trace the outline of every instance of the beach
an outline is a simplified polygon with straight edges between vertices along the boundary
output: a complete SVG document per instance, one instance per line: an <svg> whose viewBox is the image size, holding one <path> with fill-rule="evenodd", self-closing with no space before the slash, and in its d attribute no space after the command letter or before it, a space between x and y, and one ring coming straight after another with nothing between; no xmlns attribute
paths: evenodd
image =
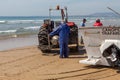
<svg viewBox="0 0 120 80"><path fill-rule="evenodd" d="M118 69L104 66L95 66L84 64L79 63L79 60L82 60L87 58L87 53L86 55L85 49L82 48L79 52L75 51L70 52L69 57L69 58L64 59L60 59L59 56L58 51L59 53L59 49L57 49L57 54L55 49L51 53L43 54L39 48L38 50L38 40L37 35L39 31L40 25L42 24L43 18L44 17L38 17L36 20L36 17L5 17L6 20L5 21L1 20L2 22L0 25L0 80L119 80L119 79L120 74L116 72ZM102 20L103 24L108 26L108 22L112 22L114 23L109 23L114 25L119 23L119 22L115 16L115 21L107 19L108 18L102 18ZM88 17L87 20L88 18L86 25L89 27L91 27L94 22L96 18L97 17ZM79 17L75 18L70 18L70 21L75 21L75 22L79 27L79 24L83 17Z"/></svg>
<svg viewBox="0 0 120 80"><path fill-rule="evenodd" d="M120 39L120 17L119 0L114 1L110 1L106 0L102 1L74 0L33 0L29 1L25 0L1 0L0 6L1 10L0 15L0 80L120 80Z"/></svg>
<svg viewBox="0 0 120 80"><path fill-rule="evenodd" d="M86 54L82 55L80 55L84 53L78 52L70 52L70 54L69 58L64 59L60 59L58 54L50 53L46 54L48 55L43 55L41 51L37 48L37 45L33 45L35 46L30 46L18 48L12 49L10 50L0 51L0 80L119 80L120 73L116 73L117 69L109 67L103 66L95 66L83 64L80 64L79 61L80 60L87 58L87 56Z"/></svg>

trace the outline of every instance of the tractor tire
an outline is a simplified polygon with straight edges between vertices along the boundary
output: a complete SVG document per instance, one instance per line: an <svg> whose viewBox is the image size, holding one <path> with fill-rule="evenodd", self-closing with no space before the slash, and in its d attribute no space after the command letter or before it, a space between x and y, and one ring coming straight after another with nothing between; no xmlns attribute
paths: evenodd
<svg viewBox="0 0 120 80"><path fill-rule="evenodd" d="M39 31L38 35L38 39L39 43L38 48L44 53L45 52L49 52L50 51L48 41L48 30L44 27L42 26Z"/></svg>
<svg viewBox="0 0 120 80"><path fill-rule="evenodd" d="M78 42L78 29L76 25L75 25L71 27L70 30L70 31L69 44L77 44Z"/></svg>
<svg viewBox="0 0 120 80"><path fill-rule="evenodd" d="M74 26L70 27L70 33L69 40L69 44L76 44L76 45L75 49L70 49L70 51L78 51L78 46L79 48L78 41L78 28L75 24Z"/></svg>

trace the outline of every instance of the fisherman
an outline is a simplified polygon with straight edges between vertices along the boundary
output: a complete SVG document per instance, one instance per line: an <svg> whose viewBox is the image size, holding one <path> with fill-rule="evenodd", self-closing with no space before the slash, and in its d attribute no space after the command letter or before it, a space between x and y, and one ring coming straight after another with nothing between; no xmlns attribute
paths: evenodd
<svg viewBox="0 0 120 80"><path fill-rule="evenodd" d="M59 35L59 39L60 53L60 58L68 58L69 57L68 54L68 42L69 38L70 28L63 20L62 23L56 28L58 29L56 29L49 34L49 36Z"/></svg>
<svg viewBox="0 0 120 80"><path fill-rule="evenodd" d="M96 27L98 27L103 26L103 25L100 20L101 19L97 19L93 26Z"/></svg>
<svg viewBox="0 0 120 80"><path fill-rule="evenodd" d="M80 27L85 27L86 25L85 24L87 20L85 18L82 20L82 24L81 22ZM80 41L81 44L85 44L83 42L83 39L81 35L79 36L81 36Z"/></svg>
<svg viewBox="0 0 120 80"><path fill-rule="evenodd" d="M83 22L80 24L81 27L85 27L85 24L87 20L85 18L81 21Z"/></svg>

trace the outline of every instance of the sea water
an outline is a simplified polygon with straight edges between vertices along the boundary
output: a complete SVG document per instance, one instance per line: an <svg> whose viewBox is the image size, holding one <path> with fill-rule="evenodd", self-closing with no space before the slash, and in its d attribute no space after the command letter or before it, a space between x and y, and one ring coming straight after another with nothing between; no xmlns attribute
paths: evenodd
<svg viewBox="0 0 120 80"><path fill-rule="evenodd" d="M11 49L16 48L27 46L34 45L38 45L38 42L37 35L39 31L39 29L41 25L42 24L44 19L48 17L36 16L1 16L0 19L0 51L7 50Z"/></svg>
<svg viewBox="0 0 120 80"><path fill-rule="evenodd" d="M0 16L0 51L13 48L25 46L34 45L38 45L38 40L37 35L39 31L39 29L43 23L44 18L45 19L49 19L49 17L47 16ZM78 26L80 26L80 22L81 23L83 18L86 18L87 19L86 26L89 27L93 27L93 25L96 19L99 18L105 27L106 26L120 26L120 17L101 17L85 16L69 16L68 21L76 22L74 23ZM57 17L53 16L55 17L51 17L53 21L54 20L57 21L57 20L61 20L61 17L55 16ZM18 37L18 35L28 35L28 37ZM5 39L4 38L8 37L7 40Z"/></svg>
<svg viewBox="0 0 120 80"><path fill-rule="evenodd" d="M86 27L93 27L94 22L95 24L96 19L100 19L103 24L103 26L114 26L119 27L120 25L120 16L110 16L112 17L108 16L110 17L106 16L102 17L103 16L96 16L98 17L94 16L71 16L69 19L69 21L73 21L78 25L76 26L80 26L81 21L82 23L83 18L86 18L87 22L86 20Z"/></svg>
<svg viewBox="0 0 120 80"><path fill-rule="evenodd" d="M37 34L41 25L42 25L44 19L49 19L49 17L45 16L26 16L28 17L24 16L1 16L0 19L0 36L13 35L29 34ZM70 16L69 19L69 21L73 21L74 22L79 26L80 26L80 22L82 22L82 19L85 18L87 19L86 26L91 27L93 26L93 24L97 18L101 19L101 23L102 22L104 26L108 26L110 25L115 26L119 26L120 24L120 17L99 17L83 16ZM56 20L60 20L60 17L53 17L52 19Z"/></svg>
<svg viewBox="0 0 120 80"><path fill-rule="evenodd" d="M39 29L41 24L42 24L42 19L43 21L44 17L29 17L15 16L9 16L11 17L3 16L5 17L0 17L0 36L12 35L16 35L29 34L36 34L37 33Z"/></svg>

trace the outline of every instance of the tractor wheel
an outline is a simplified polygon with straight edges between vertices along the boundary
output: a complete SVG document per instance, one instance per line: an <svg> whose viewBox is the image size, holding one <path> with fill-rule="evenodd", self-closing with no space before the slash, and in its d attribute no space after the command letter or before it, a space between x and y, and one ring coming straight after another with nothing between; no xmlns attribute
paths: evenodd
<svg viewBox="0 0 120 80"><path fill-rule="evenodd" d="M70 44L76 44L75 50L74 48L73 51L78 51L78 28L75 24L74 26L72 26L71 25L70 30L69 43ZM72 49L71 50L72 52Z"/></svg>
<svg viewBox="0 0 120 80"><path fill-rule="evenodd" d="M50 51L48 43L48 30L44 27L42 26L39 31L38 35L38 39L39 43L38 48L41 49L42 52L46 52Z"/></svg>
<svg viewBox="0 0 120 80"><path fill-rule="evenodd" d="M69 43L72 44L77 44L78 42L78 29L76 25L72 26L70 29L70 33L71 31L70 36Z"/></svg>

